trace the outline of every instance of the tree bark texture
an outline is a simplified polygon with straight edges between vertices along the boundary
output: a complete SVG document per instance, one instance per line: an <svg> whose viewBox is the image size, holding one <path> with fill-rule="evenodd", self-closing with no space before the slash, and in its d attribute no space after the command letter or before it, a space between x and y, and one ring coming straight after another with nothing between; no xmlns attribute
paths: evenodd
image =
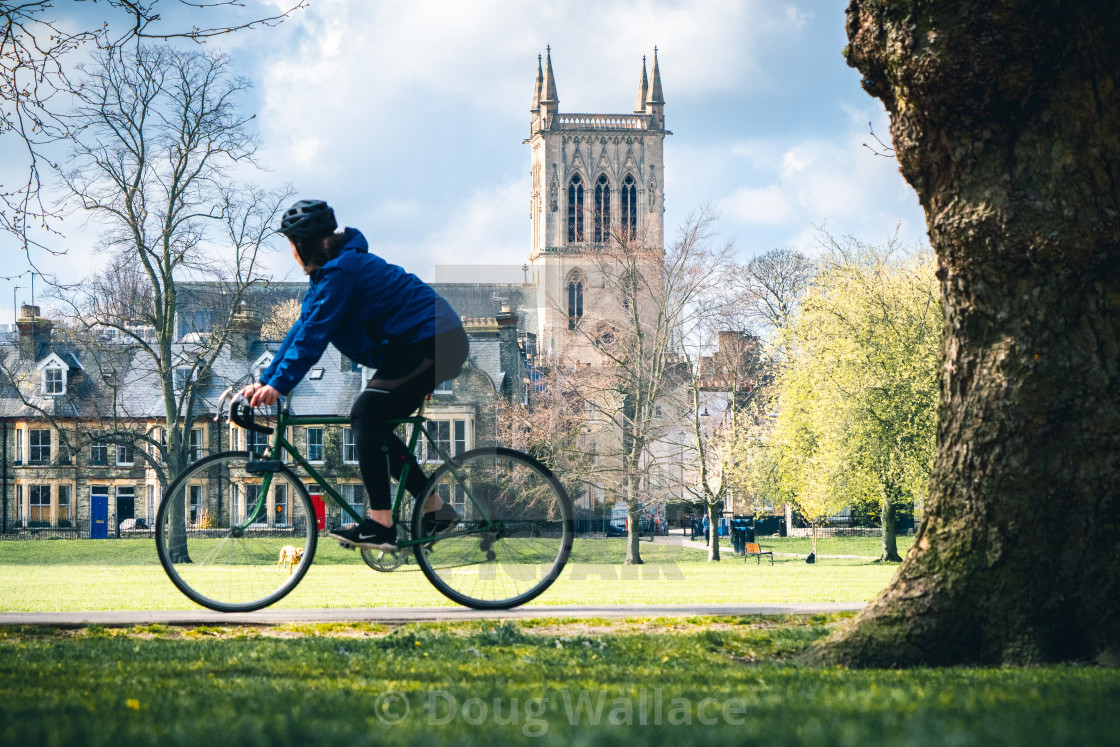
<svg viewBox="0 0 1120 747"><path fill-rule="evenodd" d="M897 550L897 538L896 527L897 517L895 503L884 496L881 501L882 547L879 560L883 562L900 562L902 559Z"/></svg>
<svg viewBox="0 0 1120 747"><path fill-rule="evenodd" d="M627 506L628 526L625 565L631 565L644 564L640 550L640 520L641 510L638 504L638 497L633 489L634 482L627 479Z"/></svg>
<svg viewBox="0 0 1120 747"><path fill-rule="evenodd" d="M857 666L976 663L1025 663L1090 658L1120 649L1120 95L1120 3L1088 0L852 0L847 12L848 63L862 72L864 89L884 102L891 117L891 134L902 174L918 193L938 260L946 323L943 340L938 440L926 514L914 545L890 586L844 631L818 651L822 659Z"/></svg>
<svg viewBox="0 0 1120 747"><path fill-rule="evenodd" d="M708 560L711 562L717 562L721 560L720 554L719 537L719 523L720 515L718 512L717 505L710 503L705 507L709 517L710 531L709 535L710 539L708 546L709 550L709 556Z"/></svg>

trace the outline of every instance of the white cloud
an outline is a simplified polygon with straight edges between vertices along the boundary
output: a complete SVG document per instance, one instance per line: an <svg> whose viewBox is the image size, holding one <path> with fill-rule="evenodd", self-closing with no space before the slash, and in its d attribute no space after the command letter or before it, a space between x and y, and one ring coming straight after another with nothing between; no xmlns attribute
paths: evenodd
<svg viewBox="0 0 1120 747"><path fill-rule="evenodd" d="M767 71L765 50L802 35L806 17L791 5L755 0L624 0L604 4L590 0L547 6L492 0L452 3L429 0L407 3L367 3L321 0L280 28L284 40L260 51L261 128L266 147L261 160L272 166L278 181L291 181L299 193L328 198L349 221L366 230L375 249L392 261L418 262L420 267L461 262L464 255L482 262L524 262L528 248L524 206L527 188L527 152L519 143L527 131L537 53L551 43L562 111L627 111L632 109L643 55L658 44L665 96L671 102L768 86L776 71ZM416 225L430 228L423 241L416 240Z"/></svg>
<svg viewBox="0 0 1120 747"><path fill-rule="evenodd" d="M875 122L875 132L886 132L885 114L850 108L844 110L849 127L831 138L822 134L792 143L783 135L737 143L729 150L749 163L753 170L748 185L735 187L718 202L728 223L751 244L750 251L761 251L781 244L807 251L818 251L818 226L838 235L850 234L871 242L883 241L898 227L904 242L924 241L924 222L914 193L899 176L896 160L876 155L862 144L868 140L868 120Z"/></svg>
<svg viewBox="0 0 1120 747"><path fill-rule="evenodd" d="M859 88L857 74L845 68L838 54L843 44L843 4L801 0L577 0L546 5L497 0L452 3L445 0L317 0L281 26L215 40L206 48L230 48L238 73L253 78L263 147L258 160L272 172L256 178L270 184L291 182L299 195L330 200L342 222L363 229L377 253L425 276L435 264L522 264L528 253L527 193L529 108L538 53L551 43L562 111L626 112L632 108L642 59L658 44L669 128L677 134L665 141L666 232L670 237L689 211L708 199L723 208L724 226L748 252L786 245L813 247L815 223L874 242L902 219L904 234L923 235L922 215L892 161L863 150L869 118L881 135L887 131L885 115ZM97 243L94 230L83 232L79 219L61 226L75 252L68 279L100 259L79 248ZM270 5L260 0L243 11L256 17ZM13 184L6 158L0 156L0 177ZM0 283L0 295L11 293L11 283ZM288 9L283 0L271 0L271 6ZM282 252L274 262L287 271Z"/></svg>
<svg viewBox="0 0 1120 747"><path fill-rule="evenodd" d="M538 53L551 42L561 106L566 111L628 111L633 105L643 53L652 59L652 46L659 43L666 98L678 102L717 92L732 93L771 84L775 71L765 70L765 50L799 35L805 22L797 9L760 0L692 0L688 2L641 0L602 3L591 0L547 6L492 0L452 3L430 0L406 3L362 3L322 0L281 27L287 42L262 52L267 60L259 76L264 108L259 121L275 162L300 166L300 176L313 176L302 166L308 156L298 148L307 138L328 136L333 147L317 156L339 166L353 164L354 151L363 152L406 129L422 128L435 136L507 115L527 117Z"/></svg>
<svg viewBox="0 0 1120 747"><path fill-rule="evenodd" d="M789 150L783 155L782 162L782 170L784 174L791 175L803 170L813 163L814 157L809 148L803 146L799 146Z"/></svg>
<svg viewBox="0 0 1120 747"><path fill-rule="evenodd" d="M785 224L795 212L795 208L790 198L791 196L778 185L772 185L761 188L740 188L720 202L721 212L726 218L749 225L768 225L775 226Z"/></svg>
<svg viewBox="0 0 1120 747"><path fill-rule="evenodd" d="M480 264L484 265L523 264L528 253L529 219L513 224L508 218L511 205L524 208L516 212L527 217L527 199L529 184L527 179L519 179L496 187L477 190L458 206L455 213L439 228L422 237L415 249L421 265L427 260L427 265L444 264Z"/></svg>

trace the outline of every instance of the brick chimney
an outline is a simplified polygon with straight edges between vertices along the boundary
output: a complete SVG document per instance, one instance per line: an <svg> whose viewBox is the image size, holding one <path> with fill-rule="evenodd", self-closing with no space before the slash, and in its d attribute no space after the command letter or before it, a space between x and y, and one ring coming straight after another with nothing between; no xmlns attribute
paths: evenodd
<svg viewBox="0 0 1120 747"><path fill-rule="evenodd" d="M20 316L17 320L19 356L21 360L34 361L40 358L40 352L49 347L53 325L51 321L40 316L40 307L23 303L21 309Z"/></svg>
<svg viewBox="0 0 1120 747"><path fill-rule="evenodd" d="M260 341L262 324L260 319L243 300L231 318L229 338L231 360L243 360L247 357L250 347L255 343Z"/></svg>
<svg viewBox="0 0 1120 747"><path fill-rule="evenodd" d="M505 375L505 380L510 388L509 393L515 402L520 401L521 396L522 378L526 375L522 368L522 358L517 339L518 329L518 315L510 309L508 303L503 303L500 311L495 317L498 327L498 336L500 348L500 362Z"/></svg>
<svg viewBox="0 0 1120 747"><path fill-rule="evenodd" d="M745 332L735 331L719 331L718 336L718 351L721 358L720 364L721 368L737 367L741 372L749 371L752 365L757 361L760 350L760 341L758 337Z"/></svg>

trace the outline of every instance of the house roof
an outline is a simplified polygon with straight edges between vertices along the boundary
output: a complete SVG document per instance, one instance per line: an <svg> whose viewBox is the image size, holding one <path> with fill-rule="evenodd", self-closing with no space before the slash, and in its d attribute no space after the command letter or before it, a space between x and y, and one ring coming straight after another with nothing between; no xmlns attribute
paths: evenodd
<svg viewBox="0 0 1120 747"><path fill-rule="evenodd" d="M61 418L93 418L114 416L133 419L151 419L164 417L163 395L159 375L146 352L128 345L99 343L88 347L53 342L43 346L35 360L20 360L16 342L0 342L0 417L39 417L43 414ZM332 344L314 368L322 371L319 377L306 376L292 391L291 409L294 415L347 415L363 386L362 370L355 371ZM246 346L235 356L227 345L212 364L210 376L197 394L195 415L212 414L222 393L229 387L242 387L254 378L255 366L266 353L277 351L280 343L259 341ZM499 392L506 374L501 370L500 339L479 337L472 338L468 363L487 373ZM39 366L51 355L73 363L64 395L52 396L42 394ZM182 363L183 376L196 360L201 343L176 342L172 352ZM180 392L185 381L175 376L175 389Z"/></svg>

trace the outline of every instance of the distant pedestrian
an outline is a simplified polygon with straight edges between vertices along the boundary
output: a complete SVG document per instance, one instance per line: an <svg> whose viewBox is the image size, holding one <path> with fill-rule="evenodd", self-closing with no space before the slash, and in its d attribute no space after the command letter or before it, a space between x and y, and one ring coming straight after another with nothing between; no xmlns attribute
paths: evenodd
<svg viewBox="0 0 1120 747"><path fill-rule="evenodd" d="M703 533L706 544L710 544L710 528L711 530L710 520L707 514L704 514L702 521Z"/></svg>

